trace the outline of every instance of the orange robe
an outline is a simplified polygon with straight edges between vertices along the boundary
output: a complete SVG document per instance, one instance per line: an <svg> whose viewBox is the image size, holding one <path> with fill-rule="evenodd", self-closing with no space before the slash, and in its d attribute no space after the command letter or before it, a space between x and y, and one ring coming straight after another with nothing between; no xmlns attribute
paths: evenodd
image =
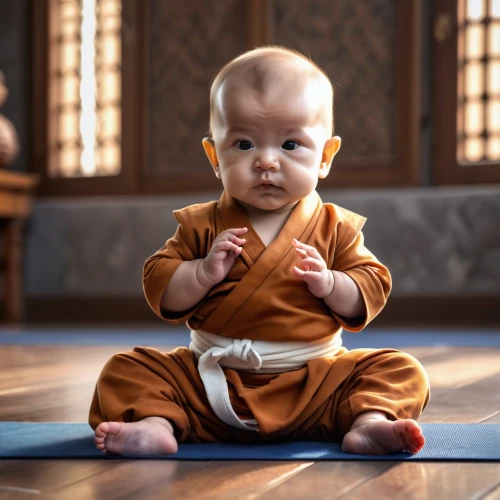
<svg viewBox="0 0 500 500"><path fill-rule="evenodd" d="M360 331L382 310L391 289L390 273L364 245L361 229L366 219L332 204L323 204L315 191L297 204L277 237L266 248L237 201L224 192L219 201L195 205L174 212L179 224L176 234L162 248L146 261L144 268L144 291L149 304L159 317L173 323L187 322L190 328L230 338L272 341L311 341L341 334L342 328L355 332ZM162 353L154 349L138 348L131 352L116 355L106 365L99 379L88 420L94 428L103 420L137 421L148 416L161 416L172 421L178 441L209 441L228 440L251 441L285 438L298 439L340 439L349 429L355 416L367 410L382 410L392 418L418 418L429 399L427 376L418 361L406 354L390 349L381 350L363 349L348 351L344 348L335 356L310 361L300 369L278 374L252 374L225 368L231 403L241 419L255 418L259 427L259 433L233 428L220 421L210 407L197 368L197 362L189 348L179 348L170 353ZM183 261L206 257L218 234L228 228L247 227L246 242L241 254L224 280L212 288L202 301L186 311L174 313L160 309L160 299L172 276ZM347 320L331 311L325 303L310 293L305 282L293 276L293 268L299 261L292 243L293 238L316 248L330 269L345 272L355 281L363 297L367 315Z"/></svg>

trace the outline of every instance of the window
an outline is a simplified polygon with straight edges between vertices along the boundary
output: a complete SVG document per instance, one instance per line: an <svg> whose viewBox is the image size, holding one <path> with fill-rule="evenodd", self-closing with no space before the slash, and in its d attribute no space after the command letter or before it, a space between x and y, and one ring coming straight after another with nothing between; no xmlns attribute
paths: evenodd
<svg viewBox="0 0 500 500"><path fill-rule="evenodd" d="M123 37L123 19L134 17L138 9L133 2L118 0L42 0L33 3L34 53L34 149L33 160L42 180L40 190L42 194L101 194L126 192L131 189L132 161L136 145L135 141L126 142L125 138L135 133L134 119L124 128L125 119L135 112L135 99L127 99L135 90L135 79L127 80L124 76L134 70L137 63L137 49L133 32L137 24L128 25L128 37ZM127 59L122 58L123 50L128 50Z"/></svg>
<svg viewBox="0 0 500 500"><path fill-rule="evenodd" d="M56 0L51 13L51 30L49 54L49 86L52 90L49 94L49 109L54 122L49 137L49 176L54 177L77 177L114 176L120 174L121 135L121 0Z"/></svg>
<svg viewBox="0 0 500 500"><path fill-rule="evenodd" d="M439 0L436 5L434 29L434 93L433 120L435 137L434 144L434 166L437 182L442 184L500 182L500 0L463 0L453 1Z"/></svg>
<svg viewBox="0 0 500 500"><path fill-rule="evenodd" d="M457 154L459 163L468 163L500 161L500 1L477 1L468 0L460 3L458 18L459 22L458 53L459 60L457 125L458 143Z"/></svg>

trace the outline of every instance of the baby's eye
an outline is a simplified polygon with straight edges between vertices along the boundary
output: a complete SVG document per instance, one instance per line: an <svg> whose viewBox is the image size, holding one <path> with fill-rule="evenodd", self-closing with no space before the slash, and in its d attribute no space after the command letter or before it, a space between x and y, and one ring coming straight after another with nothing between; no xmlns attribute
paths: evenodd
<svg viewBox="0 0 500 500"><path fill-rule="evenodd" d="M288 140L284 142L281 147L285 150L289 150L290 151L298 149L300 146L300 144L296 141L290 140Z"/></svg>
<svg viewBox="0 0 500 500"><path fill-rule="evenodd" d="M247 140L240 140L235 143L236 147L241 150L250 150L253 146L251 142Z"/></svg>

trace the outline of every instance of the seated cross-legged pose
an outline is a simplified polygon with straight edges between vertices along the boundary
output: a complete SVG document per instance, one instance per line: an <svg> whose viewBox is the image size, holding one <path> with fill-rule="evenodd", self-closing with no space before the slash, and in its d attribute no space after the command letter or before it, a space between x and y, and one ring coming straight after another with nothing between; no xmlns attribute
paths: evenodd
<svg viewBox="0 0 500 500"><path fill-rule="evenodd" d="M429 386L425 370L414 357L393 349L346 349L341 342L342 329L358 333L383 309L392 286L389 271L365 246L362 230L365 218L331 203L323 203L316 191L318 180L326 177L342 141L333 134L333 92L331 82L322 70L300 53L281 47L268 46L246 52L223 67L212 84L210 96L210 131L202 143L216 177L223 182L221 199L174 211L179 227L166 244L145 262L143 280L146 298L153 311L167 322L186 322L191 332L191 344L166 353L144 346L115 356L105 365L97 383L89 417L99 451L115 454L173 454L181 442L255 442L293 440L339 441L345 453L384 454L404 450L417 454L426 441L416 420L429 401Z"/></svg>

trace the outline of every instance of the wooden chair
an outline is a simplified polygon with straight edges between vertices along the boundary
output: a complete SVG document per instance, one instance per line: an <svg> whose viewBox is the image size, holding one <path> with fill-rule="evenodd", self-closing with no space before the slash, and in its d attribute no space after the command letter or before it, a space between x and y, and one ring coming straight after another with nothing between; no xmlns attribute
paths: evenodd
<svg viewBox="0 0 500 500"><path fill-rule="evenodd" d="M7 323L13 324L22 322L24 317L23 296L23 268L24 226L31 213L33 192L38 182L38 176L30 174L0 169L0 219L4 219L6 223L1 226L4 243L4 266L5 270L4 281L5 319Z"/></svg>

